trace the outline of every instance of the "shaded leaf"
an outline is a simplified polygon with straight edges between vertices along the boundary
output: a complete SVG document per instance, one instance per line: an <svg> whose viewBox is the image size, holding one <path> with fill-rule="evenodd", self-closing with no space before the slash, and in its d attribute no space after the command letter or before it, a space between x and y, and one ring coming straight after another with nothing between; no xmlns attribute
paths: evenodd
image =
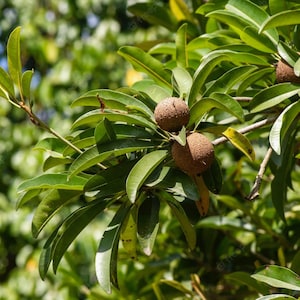
<svg viewBox="0 0 300 300"><path fill-rule="evenodd" d="M117 265L116 265L118 245L121 227L127 214L130 207L124 203L118 210L104 232L99 245L96 256L95 262L95 266L97 279L100 285L107 293L111 293L111 282L117 284L116 269Z"/></svg>
<svg viewBox="0 0 300 300"><path fill-rule="evenodd" d="M159 226L159 217L160 203L159 199L155 196L151 194L144 199L138 210L137 226L138 238L139 243L143 252L147 255L151 255L154 244L158 230Z"/></svg>
<svg viewBox="0 0 300 300"><path fill-rule="evenodd" d="M28 99L30 99L31 85L32 78L34 73L33 70L28 70L23 73L21 78L22 94Z"/></svg>
<svg viewBox="0 0 300 300"><path fill-rule="evenodd" d="M297 300L297 299L289 295L285 294L274 294L270 295L262 296L256 299L257 300L285 300L292 299Z"/></svg>
<svg viewBox="0 0 300 300"><path fill-rule="evenodd" d="M182 68L186 68L188 65L188 55L186 46L187 36L187 23L185 23L179 28L177 32L175 41L176 45L176 58L177 66Z"/></svg>
<svg viewBox="0 0 300 300"><path fill-rule="evenodd" d="M249 109L254 113L273 107L277 105L287 99L299 93L300 91L300 86L298 85L293 84L289 83L281 83L264 89L255 95L249 105Z"/></svg>
<svg viewBox="0 0 300 300"><path fill-rule="evenodd" d="M4 94L8 93L11 97L14 97L15 95L13 82L10 77L4 69L0 67L0 89Z"/></svg>
<svg viewBox="0 0 300 300"><path fill-rule="evenodd" d="M126 191L129 199L132 203L136 200L137 194L139 189L145 181L160 163L166 158L168 154L168 150L156 150L145 155L136 163L129 174L127 178L126 185Z"/></svg>
<svg viewBox="0 0 300 300"><path fill-rule="evenodd" d="M209 169L202 173L203 179L205 183L205 184L209 190L210 191L215 194L219 194L221 191L223 183L223 179L221 167L219 162L217 158L215 158L212 164Z"/></svg>

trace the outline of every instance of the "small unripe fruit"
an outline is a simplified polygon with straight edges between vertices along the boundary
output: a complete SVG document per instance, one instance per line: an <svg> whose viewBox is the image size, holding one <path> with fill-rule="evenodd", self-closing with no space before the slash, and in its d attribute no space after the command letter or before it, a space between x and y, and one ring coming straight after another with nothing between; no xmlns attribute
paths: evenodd
<svg viewBox="0 0 300 300"><path fill-rule="evenodd" d="M171 152L176 165L183 171L191 175L198 175L202 173L208 169L211 165L214 159L214 149L212 144L208 138L202 134L195 132L188 135L186 139L186 144L184 147L175 141L172 146Z"/></svg>
<svg viewBox="0 0 300 300"><path fill-rule="evenodd" d="M281 60L277 63L276 70L276 82L278 83L289 82L296 83L300 83L300 77L298 77L295 75L293 67L291 67L288 63L283 60Z"/></svg>
<svg viewBox="0 0 300 300"><path fill-rule="evenodd" d="M175 132L180 131L182 127L187 125L189 121L190 113L189 108L185 101L179 98L174 97L170 97L165 99L158 103L155 109L154 114L155 119L160 128L167 131L171 132Z"/></svg>

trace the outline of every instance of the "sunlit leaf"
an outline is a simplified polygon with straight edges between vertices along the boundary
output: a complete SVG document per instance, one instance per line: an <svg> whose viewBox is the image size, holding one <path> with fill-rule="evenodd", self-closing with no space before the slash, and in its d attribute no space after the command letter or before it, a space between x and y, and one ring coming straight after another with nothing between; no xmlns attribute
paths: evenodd
<svg viewBox="0 0 300 300"><path fill-rule="evenodd" d="M128 176L126 183L126 190L128 197L131 202L135 202L139 189L145 181L160 163L166 158L168 154L168 150L156 150L145 155L138 161L132 169Z"/></svg>
<svg viewBox="0 0 300 300"><path fill-rule="evenodd" d="M287 62L290 66L294 66L294 65L299 58L299 54L293 49L288 45L282 41L280 41L277 48L278 48L278 52L282 59Z"/></svg>
<svg viewBox="0 0 300 300"><path fill-rule="evenodd" d="M187 38L187 23L184 23L178 30L176 36L176 42L175 40L176 46L176 58L177 66L179 67L186 68L188 65L188 55L186 46Z"/></svg>
<svg viewBox="0 0 300 300"><path fill-rule="evenodd" d="M171 11L178 21L187 20L192 20L192 16L186 3L182 0L170 0L169 4L170 6Z"/></svg>
<svg viewBox="0 0 300 300"><path fill-rule="evenodd" d="M297 300L297 299L289 295L285 294L281 294L283 293L279 294L274 294L270 295L262 296L256 299L257 300L287 300L291 299L293 300Z"/></svg>
<svg viewBox="0 0 300 300"><path fill-rule="evenodd" d="M22 75L21 80L22 92L24 96L28 99L30 99L31 85L32 78L34 73L33 70L26 70Z"/></svg>
<svg viewBox="0 0 300 300"><path fill-rule="evenodd" d="M270 28L283 26L290 25L300 24L300 9L296 9L292 10L287 10L279 12L265 20L261 26L260 31L261 32Z"/></svg>
<svg viewBox="0 0 300 300"><path fill-rule="evenodd" d="M188 93L192 85L193 81L192 77L186 69L179 67L175 67L172 71L174 80L179 92L181 98L185 98L185 97Z"/></svg>
<svg viewBox="0 0 300 300"><path fill-rule="evenodd" d="M146 73L158 83L164 86L171 87L170 81L171 77L169 73L165 69L162 63L158 60L151 56L151 55L136 47L130 46L124 46L119 49L118 53L131 63L138 70Z"/></svg>
<svg viewBox="0 0 300 300"><path fill-rule="evenodd" d="M14 29L11 33L7 42L7 52L8 68L9 74L15 84L20 88L21 88L22 64L21 66L20 40L20 35L21 27L19 26Z"/></svg>
<svg viewBox="0 0 300 300"><path fill-rule="evenodd" d="M13 82L12 80L5 70L1 67L0 68L0 90L1 90L6 93L7 92L10 96L14 97L15 95Z"/></svg>
<svg viewBox="0 0 300 300"><path fill-rule="evenodd" d="M253 148L250 142L245 136L234 129L230 127L228 127L222 134L238 149L246 155L250 160L254 161L255 159L255 153Z"/></svg>
<svg viewBox="0 0 300 300"><path fill-rule="evenodd" d="M277 288L283 288L291 290L300 291L299 275L287 268L275 265L268 265L261 270L252 275L253 278L259 281L260 281Z"/></svg>

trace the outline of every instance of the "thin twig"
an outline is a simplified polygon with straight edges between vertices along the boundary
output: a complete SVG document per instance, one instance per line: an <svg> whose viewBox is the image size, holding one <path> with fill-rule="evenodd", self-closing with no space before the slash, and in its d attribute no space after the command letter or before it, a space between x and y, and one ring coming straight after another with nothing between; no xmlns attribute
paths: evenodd
<svg viewBox="0 0 300 300"><path fill-rule="evenodd" d="M233 97L236 101L241 102L250 102L252 99L252 97Z"/></svg>
<svg viewBox="0 0 300 300"><path fill-rule="evenodd" d="M202 300L207 300L207 299L201 290L200 283L200 279L198 275L196 274L191 274L191 282L192 286L196 293L200 296Z"/></svg>
<svg viewBox="0 0 300 300"><path fill-rule="evenodd" d="M260 166L260 168L255 180L253 187L250 193L246 198L248 200L255 200L258 196L259 198L259 191L262 181L265 170L268 163L271 157L273 151L271 147L269 147L265 156Z"/></svg>
<svg viewBox="0 0 300 300"><path fill-rule="evenodd" d="M242 134L247 133L264 126L273 122L276 118L274 117L270 118L268 118L257 122L248 126L245 127L238 130L238 132ZM212 142L213 145L216 146L223 143L227 142L228 139L225 137L222 137L218 138L213 141Z"/></svg>

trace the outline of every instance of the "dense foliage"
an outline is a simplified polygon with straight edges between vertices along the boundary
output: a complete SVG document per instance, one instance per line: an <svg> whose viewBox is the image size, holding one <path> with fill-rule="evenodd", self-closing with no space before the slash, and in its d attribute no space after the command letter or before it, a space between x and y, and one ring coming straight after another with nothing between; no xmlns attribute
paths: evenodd
<svg viewBox="0 0 300 300"><path fill-rule="evenodd" d="M46 153L42 174L20 183L18 207L35 207L32 220L32 233L34 237L44 236L45 240L39 259L39 271L42 278L46 279L51 263L55 274L62 263L61 273L75 280L68 285L81 288L81 293L90 299L104 298L111 299L173 299L177 298L206 299L257 299L296 299L300 286L298 282L299 264L299 239L297 232L299 221L299 140L298 125L300 85L292 79L282 83L275 71L277 64L284 60L296 78L300 75L299 43L300 5L290 1L207 1L201 3L170 0L168 5L156 2L135 3L127 9L136 17L124 25L126 30L145 26L149 30L151 24L165 28L162 32L165 40L159 39L159 33L152 42L120 47L118 53L138 71L144 73L144 77L133 83L129 80L126 85L111 86L112 77L101 89L95 84L81 86L81 79L76 82L76 72L72 72L69 99L80 90L88 90L77 96L65 112L66 103L60 103L70 122L70 132L62 136L59 126L55 128L48 125L35 110L30 88L33 71L23 71L20 44L21 29L17 26L10 35L7 44L7 70L0 69L0 96L26 113L34 126L42 128L51 135L39 139L36 148ZM215 160L210 169L199 175L191 176L180 170L174 163L171 153L171 145L175 142L185 146L187 133L199 131L212 141L215 151ZM161 100L173 96L183 98L190 108L190 121L178 132L166 132L155 123L154 109ZM67 250L85 227L101 232L88 243L78 246L84 248L90 258L95 254L95 271L77 276L76 270L83 268ZM55 76L58 101L67 90L62 78ZM76 68L78 78L91 75L91 70L84 67L84 72ZM51 82L41 71L40 87ZM95 61L103 68L93 53L90 57L92 66ZM101 287L89 288L97 280ZM39 96L44 98L45 92L41 88ZM73 269L64 267L66 261ZM68 49L63 44L61 51Z"/></svg>

